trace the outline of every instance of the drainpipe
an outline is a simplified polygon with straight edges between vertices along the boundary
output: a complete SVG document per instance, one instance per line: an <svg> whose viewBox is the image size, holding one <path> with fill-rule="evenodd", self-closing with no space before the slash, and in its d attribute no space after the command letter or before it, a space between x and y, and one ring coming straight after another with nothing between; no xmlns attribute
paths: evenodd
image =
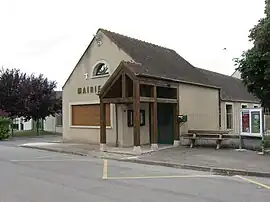
<svg viewBox="0 0 270 202"><path fill-rule="evenodd" d="M118 130L118 106L119 105L115 104L115 113L116 123L115 121L116 125L116 147L118 147L119 146L118 141L119 143Z"/></svg>
<svg viewBox="0 0 270 202"><path fill-rule="evenodd" d="M219 89L218 94L219 99L218 97L219 101L218 103L219 111L219 128L221 131L222 126L221 121L221 91L220 93L221 89Z"/></svg>

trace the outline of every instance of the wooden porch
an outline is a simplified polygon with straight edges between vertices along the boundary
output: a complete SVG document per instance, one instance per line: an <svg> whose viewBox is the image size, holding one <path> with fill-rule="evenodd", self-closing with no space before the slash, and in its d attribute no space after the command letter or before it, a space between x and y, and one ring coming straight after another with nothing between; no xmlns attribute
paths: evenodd
<svg viewBox="0 0 270 202"><path fill-rule="evenodd" d="M168 103L173 105L173 137L174 141L179 142L179 125L177 121L177 116L179 112L179 92L178 83L174 83L163 80L136 76L135 74L123 65L120 65L114 73L108 80L102 88L99 95L100 99L100 145L106 145L106 104L110 103L115 104L128 104L132 105L133 115L133 139L134 147L140 147L141 143L140 138L140 107L141 103L149 103L149 124L150 144L155 148L158 144L158 103Z"/></svg>

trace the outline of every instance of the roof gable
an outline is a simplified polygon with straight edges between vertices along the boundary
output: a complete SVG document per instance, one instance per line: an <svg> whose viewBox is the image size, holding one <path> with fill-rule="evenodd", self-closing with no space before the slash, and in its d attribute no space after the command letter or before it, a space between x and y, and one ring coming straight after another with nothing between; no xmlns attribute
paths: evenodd
<svg viewBox="0 0 270 202"><path fill-rule="evenodd" d="M139 64L122 61L113 73L105 83L102 87L99 94L99 97L103 97L107 92L108 91L110 90L110 86L111 86L118 80L121 75L122 72L125 72L129 77L130 78L134 80L136 79L136 75L134 71L137 68L135 67L139 68L140 65Z"/></svg>

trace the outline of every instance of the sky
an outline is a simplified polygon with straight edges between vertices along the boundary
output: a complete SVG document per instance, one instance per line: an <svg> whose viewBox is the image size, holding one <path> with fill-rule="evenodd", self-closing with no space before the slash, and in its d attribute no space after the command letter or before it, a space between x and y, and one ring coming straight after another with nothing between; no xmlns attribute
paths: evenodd
<svg viewBox="0 0 270 202"><path fill-rule="evenodd" d="M100 1L88 0L0 0L0 66L7 68L16 68L27 73L42 73L51 80L57 81L59 90L63 85L98 29L102 28L173 49L177 52L194 66L229 75L233 74L235 67L232 59L241 56L242 52L248 49L252 45L248 40L249 31L264 14L264 0L155 0L132 0L104 0Z"/></svg>

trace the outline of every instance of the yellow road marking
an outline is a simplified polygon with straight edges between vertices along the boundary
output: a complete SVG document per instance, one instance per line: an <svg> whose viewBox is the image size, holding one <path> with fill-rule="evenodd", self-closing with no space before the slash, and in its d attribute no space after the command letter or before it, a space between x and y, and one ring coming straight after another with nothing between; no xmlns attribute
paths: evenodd
<svg viewBox="0 0 270 202"><path fill-rule="evenodd" d="M125 179L160 179L164 178L162 179L169 178L202 178L206 177L204 178L217 177L223 177L225 176L213 175L173 175L169 176L131 176L123 177L125 176L121 177L107 177L106 179L118 180Z"/></svg>
<svg viewBox="0 0 270 202"><path fill-rule="evenodd" d="M108 166L107 161L108 160L104 159L103 173L103 175L102 179L108 179Z"/></svg>
<svg viewBox="0 0 270 202"><path fill-rule="evenodd" d="M266 185L256 181L246 178L242 176L237 175L235 176L243 180L248 182L262 187L268 189L270 189L270 186Z"/></svg>

